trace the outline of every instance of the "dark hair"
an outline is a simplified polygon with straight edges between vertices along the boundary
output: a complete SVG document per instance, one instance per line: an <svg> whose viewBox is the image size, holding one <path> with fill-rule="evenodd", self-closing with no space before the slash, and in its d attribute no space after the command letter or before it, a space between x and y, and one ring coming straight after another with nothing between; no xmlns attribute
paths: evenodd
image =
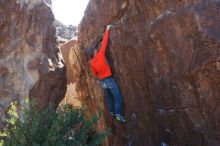
<svg viewBox="0 0 220 146"><path fill-rule="evenodd" d="M86 58L88 61L91 57L92 59L94 55L94 52L95 48L91 47L87 49L86 52Z"/></svg>
<svg viewBox="0 0 220 146"><path fill-rule="evenodd" d="M89 47L86 51L86 59L89 60L91 58L93 58L95 49L100 49L97 47L101 47L100 46L102 39L101 37L97 36L95 40L92 44L91 47Z"/></svg>

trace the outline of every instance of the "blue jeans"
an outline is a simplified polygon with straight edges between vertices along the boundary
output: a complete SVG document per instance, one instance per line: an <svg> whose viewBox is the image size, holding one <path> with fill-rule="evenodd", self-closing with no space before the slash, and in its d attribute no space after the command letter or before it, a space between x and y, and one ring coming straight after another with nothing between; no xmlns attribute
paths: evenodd
<svg viewBox="0 0 220 146"><path fill-rule="evenodd" d="M100 81L101 86L104 90L106 101L109 111L110 112L117 114L123 115L122 114L122 98L119 87L118 86L118 85L113 77L108 77L106 78L105 78L101 80Z"/></svg>

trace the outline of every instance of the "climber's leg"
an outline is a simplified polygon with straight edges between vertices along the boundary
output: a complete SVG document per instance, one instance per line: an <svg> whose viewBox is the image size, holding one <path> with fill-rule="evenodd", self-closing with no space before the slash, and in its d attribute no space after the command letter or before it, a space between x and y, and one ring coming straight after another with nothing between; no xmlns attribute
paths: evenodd
<svg viewBox="0 0 220 146"><path fill-rule="evenodd" d="M108 89L104 89L105 99L107 105L110 113L112 115L114 115L114 106L113 95L112 95L110 90Z"/></svg>
<svg viewBox="0 0 220 146"><path fill-rule="evenodd" d="M114 111L115 113L114 108L114 103L112 94L110 90L107 85L108 85L108 78L107 78L100 80L100 84L101 86L104 90L105 98L109 111L111 115L114 115Z"/></svg>
<svg viewBox="0 0 220 146"><path fill-rule="evenodd" d="M122 98L119 87L118 86L118 85L113 77L110 77L106 78L100 81L101 85L104 89L106 89L110 90L114 97L114 104L115 118L119 121L125 123L126 121L123 115L122 114Z"/></svg>
<svg viewBox="0 0 220 146"><path fill-rule="evenodd" d="M115 114L122 115L122 98L119 87L118 86L118 85L113 77L109 77L111 78L108 78L108 82L107 85L114 97L114 104L115 106L114 105L115 109Z"/></svg>

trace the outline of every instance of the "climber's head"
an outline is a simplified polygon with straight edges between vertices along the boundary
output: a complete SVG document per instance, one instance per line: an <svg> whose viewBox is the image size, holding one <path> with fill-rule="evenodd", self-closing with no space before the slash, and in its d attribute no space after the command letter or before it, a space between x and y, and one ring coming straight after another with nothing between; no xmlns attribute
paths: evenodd
<svg viewBox="0 0 220 146"><path fill-rule="evenodd" d="M98 52L98 46L97 48L98 45L94 43L92 44L94 45L90 45L92 46L87 49L86 54L87 60L89 60L93 58Z"/></svg>
<svg viewBox="0 0 220 146"><path fill-rule="evenodd" d="M102 41L101 37L97 36L94 42L92 43L91 47L88 48L86 52L87 61L88 60L89 60L93 58L98 52L98 51L101 46L101 41Z"/></svg>
<svg viewBox="0 0 220 146"><path fill-rule="evenodd" d="M87 49L86 54L86 59L88 60L92 58L93 58L94 54L94 49L95 48L91 47Z"/></svg>
<svg viewBox="0 0 220 146"><path fill-rule="evenodd" d="M87 61L88 61L94 57L98 52L98 49L93 47L91 47L87 49L86 53L86 57Z"/></svg>

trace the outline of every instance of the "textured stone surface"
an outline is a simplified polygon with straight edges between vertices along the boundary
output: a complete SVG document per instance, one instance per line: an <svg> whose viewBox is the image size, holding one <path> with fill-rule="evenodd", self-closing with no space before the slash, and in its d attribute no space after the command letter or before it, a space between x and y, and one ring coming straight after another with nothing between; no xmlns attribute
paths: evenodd
<svg viewBox="0 0 220 146"><path fill-rule="evenodd" d="M87 79L87 74L90 73L87 68L85 68L86 64L82 61L83 57L82 59L83 52L81 52L78 41L74 40L71 40L61 46L61 50L65 63L67 67L66 73L67 75L67 91L64 99L61 104L66 103L70 104L73 106L78 107L82 105L82 102L87 106L89 110L88 115L89 116L92 114L100 115L98 113L104 109L103 101L102 94L102 93L99 87L95 84L94 83L95 88L96 86L98 91L97 93L96 100L91 100L90 88L88 88L88 82L92 82L91 81L95 83L95 80L90 78L89 76ZM96 125L97 129L101 131L107 127L104 117L101 117L100 122ZM108 145L108 141L103 145Z"/></svg>
<svg viewBox="0 0 220 146"><path fill-rule="evenodd" d="M5 111L8 107L10 102L16 100L22 105L25 99L28 97L38 99L40 108L47 106L48 102L52 101L57 105L63 97L66 90L66 83L65 68L59 48L57 47L56 36L56 31L53 25L54 19L50 6L50 1L34 0L30 1L26 0L25 1L19 0L1 0L0 3L0 71L0 104L1 120L3 120L5 115Z"/></svg>
<svg viewBox="0 0 220 146"><path fill-rule="evenodd" d="M79 29L80 53L80 59L83 66L81 71L82 76L77 85L77 90L85 94L82 99L88 106L91 112L97 114L100 110L105 112L104 118L100 122L98 129L102 129L111 126L113 129L112 134L104 145L117 146L158 146L162 141L170 145L187 146L220 146L220 49L220 2L215 0L174 0L164 1L160 0L156 1L148 0L113 0L110 2L107 0L94 0L90 1ZM113 122L107 113L103 101L103 94L96 79L91 74L85 60L84 51L97 39L101 37L105 26L110 23L114 24L110 36L109 49L108 53L113 70L116 78L119 83L124 99L124 111L128 122L124 125Z"/></svg>
<svg viewBox="0 0 220 146"><path fill-rule="evenodd" d="M81 91L77 92L76 87L76 83L79 83L79 80L83 80L81 78L81 65L82 67L80 60L78 43L76 40L72 40L66 43L61 46L61 50L65 63L67 67L66 71L67 81L67 90L65 96L65 97L62 103L66 103L76 107L81 106L81 102L78 100L81 96L80 92Z"/></svg>
<svg viewBox="0 0 220 146"><path fill-rule="evenodd" d="M55 20L54 24L56 28L56 32L57 36L61 39L64 39L67 43L67 41L72 39L76 39L78 34L76 33L78 33L77 30L77 26L69 25L65 25L60 22L61 21Z"/></svg>

